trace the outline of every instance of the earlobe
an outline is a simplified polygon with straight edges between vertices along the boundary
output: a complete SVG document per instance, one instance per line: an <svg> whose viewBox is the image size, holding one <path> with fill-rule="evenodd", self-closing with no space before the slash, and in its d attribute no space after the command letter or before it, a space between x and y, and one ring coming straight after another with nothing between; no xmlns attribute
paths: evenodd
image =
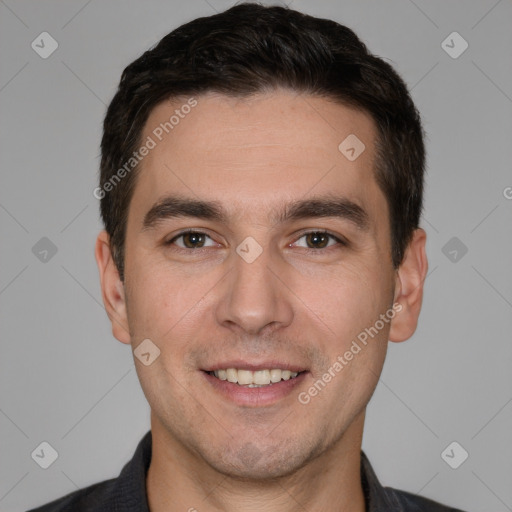
<svg viewBox="0 0 512 512"><path fill-rule="evenodd" d="M405 341L412 336L416 329L422 303L424 282L428 269L428 265L425 248L426 242L426 232L422 229L418 227L415 231L406 251L402 262L396 273L395 302L401 304L401 311L393 318L389 334L389 340L395 342Z"/></svg>
<svg viewBox="0 0 512 512"><path fill-rule="evenodd" d="M108 233L104 230L99 233L96 241L95 250L95 256L99 271L103 302L108 316L112 325L112 332L115 338L124 343L128 344L131 342L128 326L124 285L120 278L119 273L113 260L110 245L110 239Z"/></svg>

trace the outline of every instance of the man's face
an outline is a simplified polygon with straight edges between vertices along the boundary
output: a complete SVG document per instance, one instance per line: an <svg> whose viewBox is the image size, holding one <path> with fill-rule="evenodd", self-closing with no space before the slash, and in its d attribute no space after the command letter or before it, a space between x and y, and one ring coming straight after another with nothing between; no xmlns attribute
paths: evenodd
<svg viewBox="0 0 512 512"><path fill-rule="evenodd" d="M152 410L153 421L171 443L224 474L257 477L286 475L335 446L343 435L359 436L365 407L373 392L385 358L389 327L388 323L353 356L317 393L308 401L304 394L350 349L354 340L393 306L395 275L391 261L389 215L386 200L374 179L375 128L370 116L324 99L281 91L240 100L212 94L196 97L197 103L159 142L153 131L180 109L182 102L164 102L151 112L142 139L150 136L158 143L144 159L129 210L125 258L125 292L128 323L133 349L148 337L162 352L149 367L136 360L138 375ZM211 209L159 208L144 221L150 209L170 196L190 201L214 202L222 216L213 216ZM289 370L298 376L260 387L249 387L223 380L225 376L266 382L290 375L266 370ZM366 148L353 162L350 147L343 152L337 146L352 133ZM292 206L314 199L320 202L309 209Z"/></svg>

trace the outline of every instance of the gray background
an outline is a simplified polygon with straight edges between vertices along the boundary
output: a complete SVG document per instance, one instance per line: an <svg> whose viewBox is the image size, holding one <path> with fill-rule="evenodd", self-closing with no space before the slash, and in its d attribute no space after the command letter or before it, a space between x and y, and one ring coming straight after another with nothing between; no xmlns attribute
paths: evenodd
<svg viewBox="0 0 512 512"><path fill-rule="evenodd" d="M0 511L20 512L118 473L149 426L149 410L139 386L129 348L114 339L102 303L93 249L100 226L97 200L91 195L96 183L102 118L125 66L178 24L228 7L234 2L217 0L171 1L0 1L0 154L2 185L0 192L1 253L0 278L1 335L0 376ZM292 1L291 7L316 15L332 18L353 28L375 53L389 60L404 77L424 118L429 156L424 225L427 232L430 267L419 329L410 342L391 344L382 378L369 406L363 446L383 484L424 495L471 512L512 510L512 343L511 217L512 213L512 140L512 4L510 0L460 1ZM45 471L35 463L30 454L44 440L58 450L58 459ZM60 46L51 56L43 60L30 46L42 31L48 31ZM469 43L469 48L455 60L446 53L440 43L455 30ZM458 469L449 468L440 454L454 440L470 454ZM31 249L43 236L51 240L58 250L41 261Z"/></svg>

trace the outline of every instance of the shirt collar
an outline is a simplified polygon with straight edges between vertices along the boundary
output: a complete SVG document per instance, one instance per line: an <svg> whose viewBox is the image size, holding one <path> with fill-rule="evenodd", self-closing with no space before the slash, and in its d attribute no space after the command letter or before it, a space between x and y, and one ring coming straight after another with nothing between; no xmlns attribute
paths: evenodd
<svg viewBox="0 0 512 512"><path fill-rule="evenodd" d="M379 481L365 453L361 449L361 479L366 506L366 512L386 512L389 510L396 512L404 512L403 505L402 505L395 494L391 489L384 488Z"/></svg>

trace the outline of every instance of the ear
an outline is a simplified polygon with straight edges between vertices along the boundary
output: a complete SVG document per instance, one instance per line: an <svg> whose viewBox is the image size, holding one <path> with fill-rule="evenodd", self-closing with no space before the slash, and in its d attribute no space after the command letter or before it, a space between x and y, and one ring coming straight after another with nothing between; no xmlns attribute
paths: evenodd
<svg viewBox="0 0 512 512"><path fill-rule="evenodd" d="M412 336L416 329L422 303L424 282L428 269L428 265L425 248L426 242L426 232L422 229L418 227L415 231L405 253L404 258L396 273L396 279L394 299L394 303L400 303L401 309L392 320L389 335L389 340L395 342L405 341Z"/></svg>
<svg viewBox="0 0 512 512"><path fill-rule="evenodd" d="M120 278L118 271L111 254L110 238L107 232L103 230L99 234L96 241L95 250L95 256L99 271L103 302L108 316L112 325L112 332L115 338L123 343L130 344L130 338L126 310L126 303L124 289L124 285Z"/></svg>

